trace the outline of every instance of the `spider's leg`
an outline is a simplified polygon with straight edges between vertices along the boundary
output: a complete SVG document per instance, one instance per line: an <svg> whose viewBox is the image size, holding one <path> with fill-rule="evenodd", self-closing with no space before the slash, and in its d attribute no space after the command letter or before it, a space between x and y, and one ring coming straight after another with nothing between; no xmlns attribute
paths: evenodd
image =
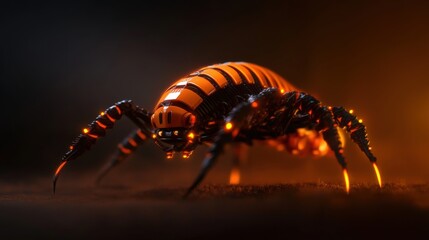
<svg viewBox="0 0 429 240"><path fill-rule="evenodd" d="M250 97L247 101L242 103L235 107L225 119L225 126L221 129L216 137L212 146L209 150L204 159L199 174L187 191L184 196L185 199L201 182L214 164L218 157L222 152L225 144L234 140L234 139L242 129L247 129L252 127L252 122L250 120L255 118L260 111L267 111L267 107L272 103L274 99L282 97L277 89L264 89L260 94Z"/></svg>
<svg viewBox="0 0 429 240"><path fill-rule="evenodd" d="M333 107L332 112L337 123L341 128L345 128L348 133L350 134L351 138L359 147L365 154L369 160L372 164L376 173L378 182L381 188L382 184L380 173L376 164L376 158L371 151L371 147L370 147L365 125L362 122L362 120L358 120L356 116L352 114L353 110L348 111L342 107Z"/></svg>
<svg viewBox="0 0 429 240"><path fill-rule="evenodd" d="M284 95L286 101L286 107L292 110L297 108L299 114L308 114L310 121L314 123L316 130L322 133L324 139L327 143L330 148L334 153L338 162L342 166L346 187L347 192L349 192L349 179L347 169L347 164L343 155L343 150L342 145L338 131L336 122L333 114L328 107L324 106L316 99L310 95L305 93L297 92L290 92Z"/></svg>
<svg viewBox="0 0 429 240"><path fill-rule="evenodd" d="M83 129L83 133L76 138L70 147L70 150L63 156L62 161L58 168L56 170L53 179L53 190L55 194L56 183L61 171L68 161L74 160L88 150L89 150L92 145L95 144L98 138L105 136L107 129L113 128L115 122L120 119L123 115L127 116L131 120L139 127L146 136L150 136L151 132L149 126L147 125L143 115L147 112L139 108L130 100L124 100L114 104L99 115L93 122L88 125L88 127Z"/></svg>
<svg viewBox="0 0 429 240"><path fill-rule="evenodd" d="M142 144L146 141L148 137L140 130L142 129L139 129L133 133L122 141L122 143L118 144L118 148L117 150L111 158L101 170L96 180L97 185L104 178L111 169L121 163L127 158L136 150L138 146Z"/></svg>

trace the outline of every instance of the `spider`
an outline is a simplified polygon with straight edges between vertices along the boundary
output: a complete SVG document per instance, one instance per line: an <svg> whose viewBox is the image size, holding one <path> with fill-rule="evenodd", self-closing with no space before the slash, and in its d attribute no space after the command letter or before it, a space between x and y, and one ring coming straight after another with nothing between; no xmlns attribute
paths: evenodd
<svg viewBox="0 0 429 240"><path fill-rule="evenodd" d="M250 145L256 140L269 142L284 146L292 154L325 154L320 151L326 144L334 154L343 171L346 191L349 192L350 187L346 161L343 155L343 149L338 128L344 128L372 164L380 187L382 186L380 174L376 162L376 157L372 154L364 124L353 114L353 110L348 111L344 108L326 106L309 94L300 91L277 74L266 68L251 63L239 62L227 62L202 68L176 81L162 94L152 113L136 105L130 100L119 101L103 112L77 137L63 157L61 163L54 173L53 188L54 193L59 174L68 161L74 160L88 150L101 137L124 115L137 125L138 129L118 145L118 150L99 176L98 181L111 169L136 150L138 145L151 138L166 154L166 158L172 158L175 153L180 153L183 158L189 158L195 148L203 143L211 146L202 163L201 169L193 183L184 194L185 198L199 185L218 158L227 143L237 142ZM298 134L304 130L313 134Z"/></svg>

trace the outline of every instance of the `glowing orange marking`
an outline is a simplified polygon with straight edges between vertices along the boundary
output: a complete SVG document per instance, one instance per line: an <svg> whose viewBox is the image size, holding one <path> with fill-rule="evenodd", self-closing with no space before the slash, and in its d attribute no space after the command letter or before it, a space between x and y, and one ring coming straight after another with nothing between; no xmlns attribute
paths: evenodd
<svg viewBox="0 0 429 240"><path fill-rule="evenodd" d="M114 123L116 120L113 118L107 113L106 114L106 115L111 122Z"/></svg>
<svg viewBox="0 0 429 240"><path fill-rule="evenodd" d="M156 138L156 134L152 134L152 138L155 139Z"/></svg>
<svg viewBox="0 0 429 240"><path fill-rule="evenodd" d="M190 118L190 122L193 126L195 124L196 120L196 116L194 115L193 114Z"/></svg>
<svg viewBox="0 0 429 240"><path fill-rule="evenodd" d="M105 113L104 112L100 112L100 115L103 116L104 116Z"/></svg>
<svg viewBox="0 0 429 240"><path fill-rule="evenodd" d="M147 139L146 138L146 135L141 132L141 130L139 130L138 132L137 130L137 135L143 140Z"/></svg>
<svg viewBox="0 0 429 240"><path fill-rule="evenodd" d="M98 137L99 136L87 133L87 137L88 135L89 137L97 139Z"/></svg>
<svg viewBox="0 0 429 240"><path fill-rule="evenodd" d="M280 92L283 93L286 91L283 89L281 89Z"/></svg>
<svg viewBox="0 0 429 240"><path fill-rule="evenodd" d="M119 144L118 147L122 153L126 154L130 154L132 151L131 150L126 148L121 144Z"/></svg>
<svg viewBox="0 0 429 240"><path fill-rule="evenodd" d="M239 129L235 129L232 133L232 135L234 138L238 135L239 131Z"/></svg>
<svg viewBox="0 0 429 240"><path fill-rule="evenodd" d="M255 101L256 102L252 102L251 107L256 108L258 107L258 103Z"/></svg>
<svg viewBox="0 0 429 240"><path fill-rule="evenodd" d="M332 110L332 107L330 106L327 108L330 110Z"/></svg>
<svg viewBox="0 0 429 240"><path fill-rule="evenodd" d="M237 169L233 169L230 174L229 184L234 185L236 185L240 183L240 171Z"/></svg>
<svg viewBox="0 0 429 240"><path fill-rule="evenodd" d="M96 121L97 125L104 129L108 128L107 127L107 126L98 121Z"/></svg>
<svg viewBox="0 0 429 240"><path fill-rule="evenodd" d="M327 141L322 140L324 141L321 141L318 149L320 152L320 153L324 155L325 154L326 154L329 149L328 150L328 146L326 142Z"/></svg>
<svg viewBox="0 0 429 240"><path fill-rule="evenodd" d="M353 114L354 112L354 110L352 109L348 111L350 112L348 113Z"/></svg>
<svg viewBox="0 0 429 240"><path fill-rule="evenodd" d="M84 128L83 131L84 134L86 134L90 131L86 128Z"/></svg>
<svg viewBox="0 0 429 240"><path fill-rule="evenodd" d="M69 149L72 150L74 149L74 146L70 145L72 146L69 146Z"/></svg>
<svg viewBox="0 0 429 240"><path fill-rule="evenodd" d="M359 119L358 122L361 123L364 121L361 119Z"/></svg>
<svg viewBox="0 0 429 240"><path fill-rule="evenodd" d="M227 122L225 126L226 130L231 130L233 126L232 123L228 122Z"/></svg>
<svg viewBox="0 0 429 240"><path fill-rule="evenodd" d="M343 169L343 173L346 187L346 192L349 193L350 187L349 177L348 174L347 169Z"/></svg>
<svg viewBox="0 0 429 240"><path fill-rule="evenodd" d="M376 164L377 163L373 163L373 166L377 176L377 178L379 185L380 189L382 186L382 182L380 173L378 168Z"/></svg>
<svg viewBox="0 0 429 240"><path fill-rule="evenodd" d="M130 138L129 140L128 138L128 142L134 147L138 146L137 145L137 144L134 139Z"/></svg>
<svg viewBox="0 0 429 240"><path fill-rule="evenodd" d="M167 160L168 159L172 159L173 157L173 153L171 152L167 152L166 155Z"/></svg>
<svg viewBox="0 0 429 240"><path fill-rule="evenodd" d="M60 164L60 165L57 169L55 173L55 176L59 176L58 175L67 162L65 161Z"/></svg>
<svg viewBox="0 0 429 240"><path fill-rule="evenodd" d="M115 104L115 107L119 115L121 115L121 109L117 106Z"/></svg>
<svg viewBox="0 0 429 240"><path fill-rule="evenodd" d="M188 138L190 139L194 139L195 135L194 137L194 132L193 134L192 132L188 134Z"/></svg>

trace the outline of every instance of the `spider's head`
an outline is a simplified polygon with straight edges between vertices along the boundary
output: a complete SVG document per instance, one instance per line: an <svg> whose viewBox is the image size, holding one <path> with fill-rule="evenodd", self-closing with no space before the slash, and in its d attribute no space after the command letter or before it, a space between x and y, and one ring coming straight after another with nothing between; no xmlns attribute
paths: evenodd
<svg viewBox="0 0 429 240"><path fill-rule="evenodd" d="M194 128L196 121L196 116L180 107L172 106L165 106L156 109L151 119L154 130L153 137L157 143L167 151L167 158L172 158L174 152L182 152L182 158L188 158L199 143L199 137Z"/></svg>

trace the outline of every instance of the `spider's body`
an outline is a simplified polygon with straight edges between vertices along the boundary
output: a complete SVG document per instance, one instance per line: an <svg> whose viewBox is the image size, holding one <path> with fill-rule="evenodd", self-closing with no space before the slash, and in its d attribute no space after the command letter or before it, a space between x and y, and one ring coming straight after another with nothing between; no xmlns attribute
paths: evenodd
<svg viewBox="0 0 429 240"><path fill-rule="evenodd" d="M221 152L227 142L243 142L250 145L253 140L265 140L284 144L287 150L295 154L309 153L314 155L323 154L322 147L328 145L335 155L343 170L348 190L348 179L342 146L337 127L345 128L373 164L381 187L381 180L375 163L376 159L371 153L364 124L343 107L327 107L311 96L299 91L276 73L255 64L238 62L229 62L202 68L178 80L164 92L151 113L135 105L129 100L120 101L102 113L84 131L75 141L63 158L63 162L57 170L54 177L54 186L60 171L67 161L74 159L88 149L100 136L104 136L107 129L112 128L115 121L126 115L140 128L120 145L116 155L103 171L99 179L110 169L134 151L138 145L150 137L166 152L167 158L172 158L175 152L180 152L183 158L188 158L197 146L204 143L213 144L203 163L202 170L194 183L189 189L188 194L200 183ZM314 133L311 138L298 134L303 128Z"/></svg>
<svg viewBox="0 0 429 240"><path fill-rule="evenodd" d="M225 124L225 119L234 107L241 103L246 102L250 96L259 94L263 89L272 88L280 89L281 92L289 92L296 89L288 83L281 77L269 70L253 64L247 63L226 63L205 67L173 83L162 95L156 105L151 118L151 122L158 140L165 143L174 144L174 151L184 151L185 155L191 152L198 144L189 144L187 136L191 131L194 135L194 138L199 138L200 142L212 142L218 132Z"/></svg>

